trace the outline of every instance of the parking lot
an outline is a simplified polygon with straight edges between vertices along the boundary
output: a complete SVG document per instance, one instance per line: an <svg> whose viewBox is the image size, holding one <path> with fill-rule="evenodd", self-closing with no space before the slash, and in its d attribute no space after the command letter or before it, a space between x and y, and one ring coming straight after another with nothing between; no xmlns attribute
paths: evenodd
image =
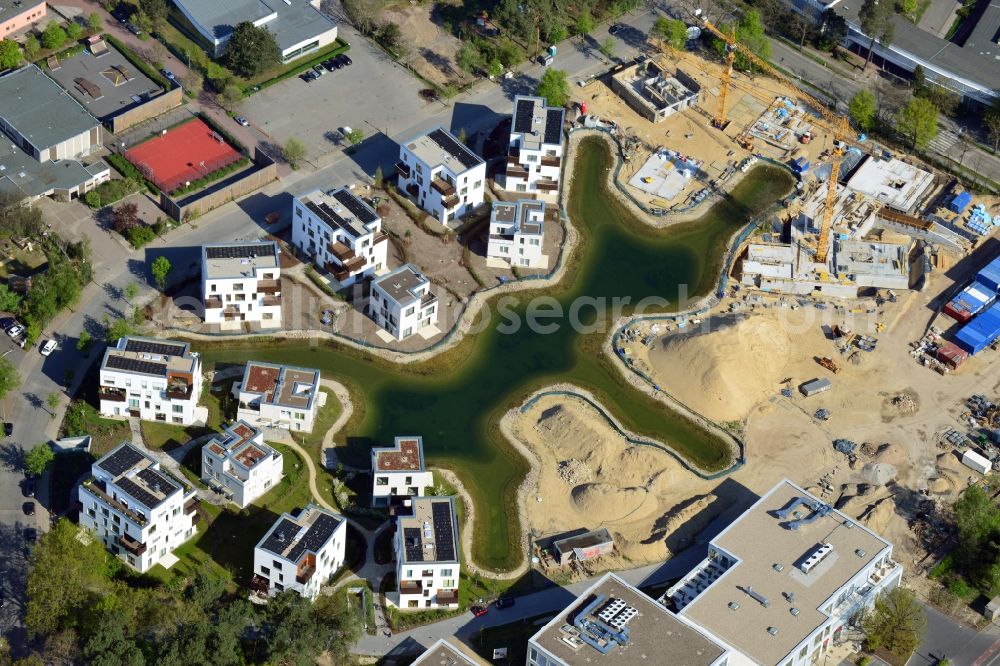
<svg viewBox="0 0 1000 666"><path fill-rule="evenodd" d="M344 145L338 129L345 126L362 130L367 137L381 130L396 139L395 133L409 126L428 104L441 105L420 98L421 82L391 60L383 52L345 26L341 26L342 37L349 40L352 46L348 52L354 64L326 73L317 80L307 82L298 77L288 79L253 95L241 105L238 112L281 146L293 136L307 145L308 159L313 160ZM390 119L404 119L395 123Z"/></svg>

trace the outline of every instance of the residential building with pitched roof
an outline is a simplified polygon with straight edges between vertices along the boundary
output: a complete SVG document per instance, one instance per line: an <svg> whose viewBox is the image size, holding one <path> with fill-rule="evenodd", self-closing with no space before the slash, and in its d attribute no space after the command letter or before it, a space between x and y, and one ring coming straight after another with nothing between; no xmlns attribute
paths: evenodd
<svg viewBox="0 0 1000 666"><path fill-rule="evenodd" d="M399 609L457 608L459 601L458 593L460 568L459 531L453 497L417 497L407 500L409 507L397 516L394 541L397 581L397 593L388 597Z"/></svg>
<svg viewBox="0 0 1000 666"><path fill-rule="evenodd" d="M394 500L406 497L423 496L433 485L433 473L425 469L422 436L396 436L393 447L381 448L373 448L371 453L373 482L372 495L372 507L388 507Z"/></svg>
<svg viewBox="0 0 1000 666"><path fill-rule="evenodd" d="M161 468L159 462L143 448L125 442L92 464L91 476L79 486L78 496L80 525L93 531L108 550L139 572L145 572L157 564L172 565L172 552L196 533L199 501L193 488Z"/></svg>
<svg viewBox="0 0 1000 666"><path fill-rule="evenodd" d="M201 269L202 296L205 323L218 324L222 330L240 330L245 323L255 323L264 328L280 327L282 320L282 305L280 251L277 243L273 241L215 244L202 246Z"/></svg>
<svg viewBox="0 0 1000 666"><path fill-rule="evenodd" d="M513 113L505 175L502 179L504 190L547 196L554 196L558 194L563 152L563 133L564 109L559 107L548 107L544 97L524 96L519 95L514 98Z"/></svg>
<svg viewBox="0 0 1000 666"><path fill-rule="evenodd" d="M246 365L242 381L234 385L232 391L239 401L237 418L259 428L279 428L311 433L318 409L325 403L326 396L320 390L321 376L319 370L254 361L249 361Z"/></svg>
<svg viewBox="0 0 1000 666"><path fill-rule="evenodd" d="M401 144L399 161L396 165L399 189L415 199L418 206L442 224L453 222L483 203L485 194L486 172L486 162L441 126Z"/></svg>
<svg viewBox="0 0 1000 666"><path fill-rule="evenodd" d="M492 206L489 228L487 258L501 261L513 267L546 268L548 264L548 258L543 252L546 205L542 200L520 200L516 202L495 201Z"/></svg>
<svg viewBox="0 0 1000 666"><path fill-rule="evenodd" d="M391 336L397 340L403 340L427 327L436 325L438 317L438 298L430 289L430 280L410 264L406 264L384 275L373 279L367 309L372 319Z"/></svg>
<svg viewBox="0 0 1000 666"><path fill-rule="evenodd" d="M216 486L236 504L241 508L245 508L280 482L283 475L283 455L264 442L262 431L241 420L225 428L223 433L207 442L202 449L202 481L210 486Z"/></svg>
<svg viewBox="0 0 1000 666"><path fill-rule="evenodd" d="M188 343L168 340L138 337L121 337L114 345L107 348L100 367L99 410L103 416L123 418L131 416L146 420L190 426L207 415L197 407L202 388L201 359L197 353L191 351Z"/></svg>
<svg viewBox="0 0 1000 666"><path fill-rule="evenodd" d="M315 600L322 586L343 566L346 552L346 519L312 503L299 512L282 514L254 548L251 590L259 596L271 596L286 590L292 590L311 600Z"/></svg>

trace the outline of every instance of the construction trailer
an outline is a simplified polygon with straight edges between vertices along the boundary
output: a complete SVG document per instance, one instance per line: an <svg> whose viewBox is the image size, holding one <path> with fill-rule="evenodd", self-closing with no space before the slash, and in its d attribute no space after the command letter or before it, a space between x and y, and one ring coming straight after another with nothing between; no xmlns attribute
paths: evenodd
<svg viewBox="0 0 1000 666"><path fill-rule="evenodd" d="M935 358L942 363L954 370L967 360L969 353L951 342L945 342L935 351Z"/></svg>
<svg viewBox="0 0 1000 666"><path fill-rule="evenodd" d="M975 280L945 305L942 312L960 323L966 323L974 316L993 303L996 298L996 293Z"/></svg>
<svg viewBox="0 0 1000 666"><path fill-rule="evenodd" d="M604 555L609 554L614 551L614 542L612 536L606 528L601 528L584 533L552 542L552 553L558 565L562 566L574 561L584 561L598 558Z"/></svg>
<svg viewBox="0 0 1000 666"><path fill-rule="evenodd" d="M1000 292L1000 257L999 255L977 272L976 281L994 293Z"/></svg>
<svg viewBox="0 0 1000 666"><path fill-rule="evenodd" d="M832 384L828 378L816 378L800 385L799 390L806 398L829 390L832 388Z"/></svg>
<svg viewBox="0 0 1000 666"><path fill-rule="evenodd" d="M948 206L949 210L955 213L961 214L971 201L971 193L963 191L954 196Z"/></svg>
<svg viewBox="0 0 1000 666"><path fill-rule="evenodd" d="M955 336L955 343L973 355L977 354L995 342L1000 336L1000 303L994 303L991 307L964 325Z"/></svg>
<svg viewBox="0 0 1000 666"><path fill-rule="evenodd" d="M962 457L962 463L966 466L984 475L988 473L992 470L992 463L986 457L971 449L967 449Z"/></svg>

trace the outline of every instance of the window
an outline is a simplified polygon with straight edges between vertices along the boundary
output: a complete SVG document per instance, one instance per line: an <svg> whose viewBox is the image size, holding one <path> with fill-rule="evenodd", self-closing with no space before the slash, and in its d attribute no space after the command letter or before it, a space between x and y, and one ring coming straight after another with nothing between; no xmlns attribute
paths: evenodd
<svg viewBox="0 0 1000 666"><path fill-rule="evenodd" d="M444 579L442 582L442 587L445 588L452 588L455 586L454 583L455 581L452 579Z"/></svg>
<svg viewBox="0 0 1000 666"><path fill-rule="evenodd" d="M478 182L477 180L473 186L474 189L478 189L482 187L482 182L480 179Z"/></svg>
<svg viewBox="0 0 1000 666"><path fill-rule="evenodd" d="M454 574L453 573L451 569L442 569L440 573L442 577L450 577Z"/></svg>
<svg viewBox="0 0 1000 666"><path fill-rule="evenodd" d="M388 484L388 479L387 477L379 476L381 477L376 477L376 481L375 485L378 486L387 486Z"/></svg>
<svg viewBox="0 0 1000 666"><path fill-rule="evenodd" d="M298 217L302 217L303 212L301 208L300 207L296 207L296 216Z"/></svg>
<svg viewBox="0 0 1000 666"><path fill-rule="evenodd" d="M415 310L415 306L411 306L404 312L404 316L409 316L413 314Z"/></svg>
<svg viewBox="0 0 1000 666"><path fill-rule="evenodd" d="M272 563L273 567L278 570L282 570L282 563L276 560L273 560Z"/></svg>
<svg viewBox="0 0 1000 666"><path fill-rule="evenodd" d="M260 572L265 575L269 575L270 573L270 568L263 565L261 565L260 568Z"/></svg>
<svg viewBox="0 0 1000 666"><path fill-rule="evenodd" d="M212 284L211 286L211 290L210 291L214 293L215 292L217 292L217 286L216 284Z"/></svg>
<svg viewBox="0 0 1000 666"><path fill-rule="evenodd" d="M183 405L172 405L172 410L174 414L179 414L183 413L184 409Z"/></svg>
<svg viewBox="0 0 1000 666"><path fill-rule="evenodd" d="M538 156L533 154L529 154L525 156L528 162L537 162L538 158Z"/></svg>

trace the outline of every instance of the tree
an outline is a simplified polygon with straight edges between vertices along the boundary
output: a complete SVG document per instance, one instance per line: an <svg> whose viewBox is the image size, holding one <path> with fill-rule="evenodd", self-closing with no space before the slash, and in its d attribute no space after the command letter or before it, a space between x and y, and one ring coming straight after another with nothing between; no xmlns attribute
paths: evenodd
<svg viewBox="0 0 1000 666"><path fill-rule="evenodd" d="M115 230L119 233L124 234L133 227L139 224L138 205L133 201L129 201L121 204L113 209L112 214L112 223Z"/></svg>
<svg viewBox="0 0 1000 666"><path fill-rule="evenodd" d="M22 59L21 52L21 48L15 41L4 39L0 41L0 69L9 69L17 67L20 63Z"/></svg>
<svg viewBox="0 0 1000 666"><path fill-rule="evenodd" d="M5 357L0 358L0 399L6 396L10 391L15 389L20 385L21 381L17 368Z"/></svg>
<svg viewBox="0 0 1000 666"><path fill-rule="evenodd" d="M384 176L381 167L381 165L377 165L373 177L373 186L376 188L382 188L384 184Z"/></svg>
<svg viewBox="0 0 1000 666"><path fill-rule="evenodd" d="M123 291L123 295L128 302L130 303L135 299L139 292L139 286L134 282L130 282Z"/></svg>
<svg viewBox="0 0 1000 666"><path fill-rule="evenodd" d="M200 72L192 68L190 68L181 78L181 84L187 92L195 96L203 89L204 83L204 77Z"/></svg>
<svg viewBox="0 0 1000 666"><path fill-rule="evenodd" d="M47 443L39 443L24 455L24 470L27 475L31 477L37 477L44 473L50 466L54 459L54 453L51 448Z"/></svg>
<svg viewBox="0 0 1000 666"><path fill-rule="evenodd" d="M235 109L244 98L243 92L235 83L227 83L224 87L221 93L217 96L217 100L222 107L231 111Z"/></svg>
<svg viewBox="0 0 1000 666"><path fill-rule="evenodd" d="M18 310L23 299L21 295L10 290L6 284L0 284L0 311L9 312L14 312Z"/></svg>
<svg viewBox="0 0 1000 666"><path fill-rule="evenodd" d="M162 292L165 287L167 278L172 268L171 263L165 256L161 255L156 257L152 263L151 268L151 272L158 287Z"/></svg>
<svg viewBox="0 0 1000 666"><path fill-rule="evenodd" d="M613 57L614 53L615 45L614 41L610 36L601 42L599 49L602 54L609 59Z"/></svg>
<svg viewBox="0 0 1000 666"><path fill-rule="evenodd" d="M656 39L660 44L660 48L662 49L669 33L669 24L671 19L669 19L665 16L658 16L650 30L650 36Z"/></svg>
<svg viewBox="0 0 1000 666"><path fill-rule="evenodd" d="M361 142L364 138L364 134L363 130L357 128L353 128L344 134L346 139L351 145L355 145Z"/></svg>
<svg viewBox="0 0 1000 666"><path fill-rule="evenodd" d="M831 9L826 9L822 15L822 21L820 29L820 41L828 50L835 51L838 45L842 43L849 32L849 28L845 19L837 13Z"/></svg>
<svg viewBox="0 0 1000 666"><path fill-rule="evenodd" d="M569 85L566 71L551 68L547 68L539 81L536 94L546 98L548 104L555 107L563 107L567 105L570 99Z"/></svg>
<svg viewBox="0 0 1000 666"><path fill-rule="evenodd" d="M36 56L40 49L40 44L38 39L33 35L29 35L24 42L24 53L28 59L32 59Z"/></svg>
<svg viewBox="0 0 1000 666"><path fill-rule="evenodd" d="M866 634L868 648L873 651L883 648L887 649L894 655L902 657L907 656L921 643L926 626L926 618L923 607L909 590L898 587L886 593L880 594L873 607L862 619L862 627Z"/></svg>
<svg viewBox="0 0 1000 666"><path fill-rule="evenodd" d="M573 27L574 34L578 36L583 36L593 31L595 27L594 20L588 8L583 8Z"/></svg>
<svg viewBox="0 0 1000 666"><path fill-rule="evenodd" d="M470 73L475 73L483 68L484 58L478 47L473 42L464 42L456 55L456 62L460 68Z"/></svg>
<svg viewBox="0 0 1000 666"><path fill-rule="evenodd" d="M92 343L92 336L84 329L79 336L76 345L77 350L86 354L89 350Z"/></svg>
<svg viewBox="0 0 1000 666"><path fill-rule="evenodd" d="M101 30L103 26L103 22L100 15L96 12L92 12L88 17L87 21L89 27L91 31L97 32Z"/></svg>
<svg viewBox="0 0 1000 666"><path fill-rule="evenodd" d="M60 48L67 41L67 32L57 23L52 20L46 27L41 36L41 42L44 47L51 50Z"/></svg>
<svg viewBox="0 0 1000 666"><path fill-rule="evenodd" d="M495 58L490 61L488 68L488 73L491 78L497 78L503 75L504 69L504 64L497 58Z"/></svg>
<svg viewBox="0 0 1000 666"><path fill-rule="evenodd" d="M886 0L865 0L858 14L863 32L870 37L870 42L866 61L863 69L866 69L872 58L876 41L884 48L888 47L894 37L894 26L893 22L894 10L894 5Z"/></svg>
<svg viewBox="0 0 1000 666"><path fill-rule="evenodd" d="M123 318L117 318L113 320L105 318L104 322L105 328L105 337L108 342L112 344L121 338L130 336L134 334L134 330L130 320Z"/></svg>
<svg viewBox="0 0 1000 666"><path fill-rule="evenodd" d="M69 39L75 41L80 39L84 33L84 29L82 25L75 21L69 21L66 27L66 33Z"/></svg>
<svg viewBox="0 0 1000 666"><path fill-rule="evenodd" d="M869 89L862 89L851 100L849 108L849 114L854 123L865 132L869 132L873 128L876 111L876 102L874 94Z"/></svg>
<svg viewBox="0 0 1000 666"><path fill-rule="evenodd" d="M282 154L284 158L293 168L297 168L298 163L306 157L306 148L303 142L293 137L291 137L282 149Z"/></svg>
<svg viewBox="0 0 1000 666"><path fill-rule="evenodd" d="M60 403L60 397L58 393L52 391L47 397L46 403L49 407L53 417L55 416L54 412L58 407Z"/></svg>
<svg viewBox="0 0 1000 666"><path fill-rule="evenodd" d="M403 56L403 47L402 32L398 24L391 22L386 22L378 28L376 38L385 48L399 57Z"/></svg>
<svg viewBox="0 0 1000 666"><path fill-rule="evenodd" d="M919 95L926 85L926 74L923 65L916 65L912 74L912 86L915 95Z"/></svg>
<svg viewBox="0 0 1000 666"><path fill-rule="evenodd" d="M931 140L937 136L938 130L937 122L938 118L938 109L931 101L917 97L912 97L906 105L896 115L897 130L904 136L909 138L913 148L924 148Z"/></svg>
<svg viewBox="0 0 1000 666"><path fill-rule="evenodd" d="M249 78L280 64L282 57L280 48L277 43L274 34L265 27L258 27L249 22L244 21L236 25L230 38L227 53L227 63L231 69L242 76Z"/></svg>
<svg viewBox="0 0 1000 666"><path fill-rule="evenodd" d="M154 30L159 30L167 20L168 10L167 0L138 0L139 9L147 16L150 22L150 27Z"/></svg>
<svg viewBox="0 0 1000 666"><path fill-rule="evenodd" d="M377 17L382 8L381 0L344 0L343 7L345 11L351 19L353 24L363 33L367 35L372 35L375 31Z"/></svg>

